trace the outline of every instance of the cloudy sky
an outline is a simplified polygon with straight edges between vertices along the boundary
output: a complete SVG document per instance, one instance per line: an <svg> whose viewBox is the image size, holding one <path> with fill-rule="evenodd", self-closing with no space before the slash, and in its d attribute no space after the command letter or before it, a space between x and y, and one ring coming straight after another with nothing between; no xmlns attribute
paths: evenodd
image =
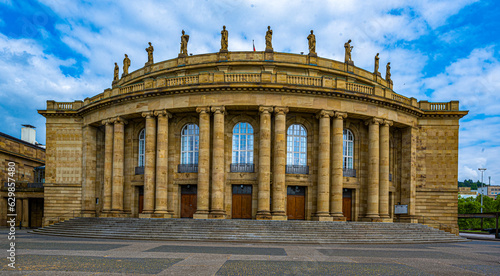
<svg viewBox="0 0 500 276"><path fill-rule="evenodd" d="M36 109L46 109L46 100L67 101L80 100L100 93L111 86L114 62L121 64L125 52L131 59L131 71L138 69L147 61L147 42L153 42L155 61L170 59L177 56L182 28L190 35L188 51L195 54L219 51L220 45L220 32L222 25L226 25L229 32L229 51L251 51L254 39L257 51L265 49L264 35L269 24L273 30L273 46L275 51L295 53L307 52L307 35L312 28L316 35L318 56L343 60L343 44L349 39L353 40L353 58L355 65L372 71L374 55L379 51L382 64L391 61L394 91L419 100L439 101L460 100L460 110L469 110L470 114L461 120L459 163L459 180L469 179L480 180L477 168L486 166L485 183L490 175L492 184L500 184L500 16L500 4L496 1L453 0L379 1L233 1L126 1L0 0L0 114L3 119L0 131L19 138L21 124L31 124L37 127L37 140L45 144L45 119L37 113ZM384 77L385 66L380 66Z"/></svg>

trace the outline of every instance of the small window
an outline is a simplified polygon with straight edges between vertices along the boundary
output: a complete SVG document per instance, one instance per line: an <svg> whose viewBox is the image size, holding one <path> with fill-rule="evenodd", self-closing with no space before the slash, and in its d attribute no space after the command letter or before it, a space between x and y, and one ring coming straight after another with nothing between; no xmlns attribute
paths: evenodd
<svg viewBox="0 0 500 276"><path fill-rule="evenodd" d="M138 167L144 167L145 163L145 129L142 129L140 132L139 137L138 156Z"/></svg>
<svg viewBox="0 0 500 276"><path fill-rule="evenodd" d="M343 168L346 169L354 169L353 163L354 151L353 153L354 147L354 137L352 132L348 129L344 129L343 134Z"/></svg>

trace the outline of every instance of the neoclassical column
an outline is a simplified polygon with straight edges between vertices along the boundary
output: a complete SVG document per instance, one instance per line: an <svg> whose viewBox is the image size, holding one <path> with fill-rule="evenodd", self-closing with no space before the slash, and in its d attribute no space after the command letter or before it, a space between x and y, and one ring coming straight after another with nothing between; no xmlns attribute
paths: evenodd
<svg viewBox="0 0 500 276"><path fill-rule="evenodd" d="M224 122L225 110L224 106L211 107L214 117L214 129L212 147L213 145L212 154L213 159L212 164L212 187L211 191L212 201L210 216L212 218L225 218L224 201L224 161Z"/></svg>
<svg viewBox="0 0 500 276"><path fill-rule="evenodd" d="M145 117L145 156L144 179L144 208L142 214L146 214L146 216L150 216L154 211L155 197L155 186L156 148L156 118L153 111L143 112L141 116Z"/></svg>
<svg viewBox="0 0 500 276"><path fill-rule="evenodd" d="M274 107L266 106L259 107L260 119L259 144L259 160L258 183L258 200L257 219L271 219L270 204L270 191L271 149L271 113Z"/></svg>
<svg viewBox="0 0 500 276"><path fill-rule="evenodd" d="M104 179L103 204L103 212L106 213L111 211L112 197L112 184L113 162L113 121L110 119L102 120L102 124L105 125L105 145L104 168Z"/></svg>
<svg viewBox="0 0 500 276"><path fill-rule="evenodd" d="M331 202L330 211L331 215L335 221L345 221L346 219L343 214L343 209L342 211L343 203L343 120L347 117L347 113L335 112L332 125L332 140L331 138L332 150L331 154L332 162L331 187L330 204Z"/></svg>
<svg viewBox="0 0 500 276"><path fill-rule="evenodd" d="M83 127L84 146L83 153L83 163L84 167L83 172L82 204L82 210L83 216L95 216L96 208L96 204L95 200L96 196L95 190L96 172L96 156L97 130L95 126L87 125Z"/></svg>
<svg viewBox="0 0 500 276"><path fill-rule="evenodd" d="M319 119L319 138L318 161L317 205L317 211L315 215L315 220L326 221L331 221L332 219L330 215L330 154L330 117L334 115L334 111L322 110L316 115Z"/></svg>
<svg viewBox="0 0 500 276"><path fill-rule="evenodd" d="M380 154L379 144L380 146L379 137L379 125L384 121L381 119L373 118L365 122L369 127L369 135L368 160L368 164L367 207L367 211L365 217L373 221L375 220L379 220L379 176Z"/></svg>
<svg viewBox="0 0 500 276"><path fill-rule="evenodd" d="M273 177L272 200L272 220L287 220L285 209L286 209L285 203L286 189L285 181L286 165L286 115L289 110L287 107L274 107L275 117L274 156Z"/></svg>
<svg viewBox="0 0 500 276"><path fill-rule="evenodd" d="M197 195L197 210L193 217L196 219L207 219L209 214L209 197L210 165L209 157L210 157L210 107L198 107L197 110L199 114L199 139L198 172Z"/></svg>
<svg viewBox="0 0 500 276"><path fill-rule="evenodd" d="M389 129L392 125L392 121L384 120L380 127L380 158L379 175L380 179L379 190L379 211L381 219L387 220L390 218L389 213Z"/></svg>
<svg viewBox="0 0 500 276"><path fill-rule="evenodd" d="M155 214L160 214L164 217L166 216L163 214L168 214L167 202L168 192L167 188L168 178L168 126L169 118L171 118L171 114L165 110L154 111L154 115L158 118L156 146L156 181L155 192L156 196L155 203Z"/></svg>
<svg viewBox="0 0 500 276"><path fill-rule="evenodd" d="M111 211L115 213L123 213L123 194L124 174L123 176L124 168L124 127L127 122L121 117L116 117L114 120L113 148L113 164L112 187L112 207Z"/></svg>

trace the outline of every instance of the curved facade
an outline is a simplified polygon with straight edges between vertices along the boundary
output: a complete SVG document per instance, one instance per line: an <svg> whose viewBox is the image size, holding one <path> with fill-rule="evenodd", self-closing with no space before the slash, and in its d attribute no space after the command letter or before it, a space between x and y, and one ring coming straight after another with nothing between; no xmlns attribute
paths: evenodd
<svg viewBox="0 0 500 276"><path fill-rule="evenodd" d="M86 100L67 103L47 101L47 109L39 112L47 118L47 153L45 199L45 224L51 223L55 218L70 217L73 210L86 216L224 218L333 220L417 222L424 217L452 232L456 230L457 199L458 141L459 119L468 113L459 110L458 102L430 103L399 95L392 90L392 81L381 78L379 74L355 67L351 61L339 62L314 56L271 52L223 52L189 56L149 64L113 82L112 88ZM395 205L407 206L407 214L395 214Z"/></svg>

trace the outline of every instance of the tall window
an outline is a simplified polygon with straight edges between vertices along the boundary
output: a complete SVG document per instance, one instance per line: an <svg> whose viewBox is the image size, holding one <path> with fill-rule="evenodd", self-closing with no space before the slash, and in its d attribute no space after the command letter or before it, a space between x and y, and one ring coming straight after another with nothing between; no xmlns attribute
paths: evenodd
<svg viewBox="0 0 500 276"><path fill-rule="evenodd" d="M198 164L199 137L199 127L194 124L188 124L183 127L181 134L181 164Z"/></svg>
<svg viewBox="0 0 500 276"><path fill-rule="evenodd" d="M288 128L287 133L287 165L294 165L307 166L307 132L304 126L297 124L293 124Z"/></svg>
<svg viewBox="0 0 500 276"><path fill-rule="evenodd" d="M353 169L353 159L354 155L353 151L354 147L354 137L352 132L348 129L344 129L343 132L343 168L348 169Z"/></svg>
<svg viewBox="0 0 500 276"><path fill-rule="evenodd" d="M253 164L253 160L254 140L253 130L252 126L248 123L244 122L239 122L233 129L233 140L232 163L237 164Z"/></svg>
<svg viewBox="0 0 500 276"><path fill-rule="evenodd" d="M145 161L145 129L142 129L140 132L139 136L138 159L138 167L144 167Z"/></svg>

